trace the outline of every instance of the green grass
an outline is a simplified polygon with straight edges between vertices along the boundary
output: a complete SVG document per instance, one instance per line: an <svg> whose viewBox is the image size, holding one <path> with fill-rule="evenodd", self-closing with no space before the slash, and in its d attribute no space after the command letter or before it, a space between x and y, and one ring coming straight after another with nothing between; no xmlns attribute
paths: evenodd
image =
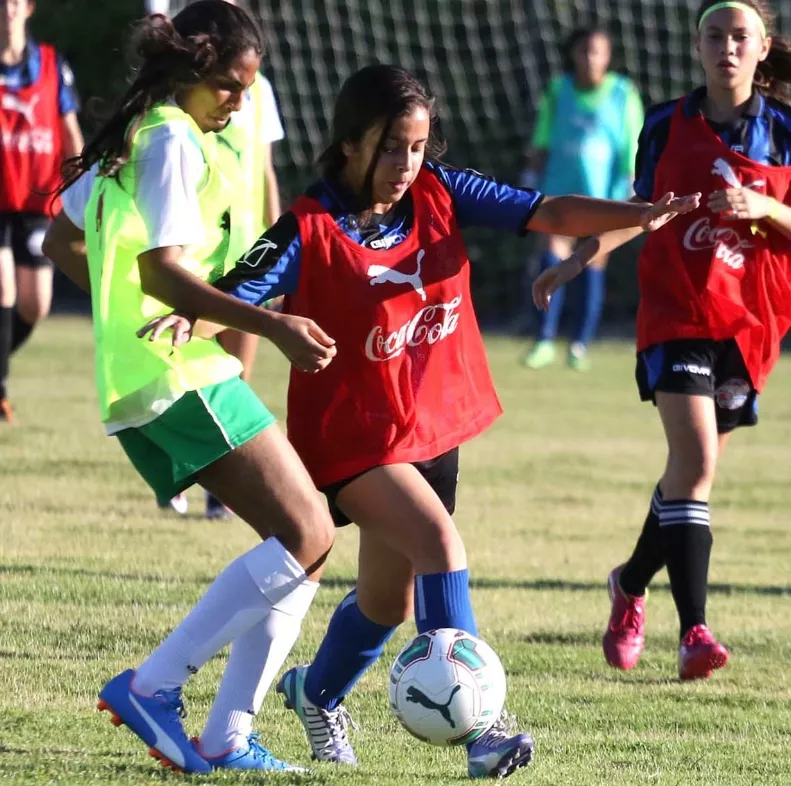
<svg viewBox="0 0 791 786"><path fill-rule="evenodd" d="M732 664L707 683L681 684L675 679L676 618L663 574L648 603L648 643L641 666L630 674L615 673L603 664L599 641L609 610L603 581L611 567L628 555L664 461L664 442L654 410L638 402L632 381L633 355L628 344L604 344L593 353L594 371L584 376L560 367L529 373L515 363L522 349L516 342L493 338L487 346L506 415L484 436L463 449L458 519L468 546L481 634L498 650L509 676L509 707L535 735L539 752L534 766L515 775L510 782L550 786L687 786L779 786L791 783L791 580L791 461L791 359L783 358L762 400L761 426L738 433L722 462L713 502L715 545L711 570L710 623L732 650ZM199 491L190 492L194 512L185 520L163 516L113 440L101 434L92 382L92 342L87 321L51 319L14 362L12 392L20 426L0 429L0 784L137 784L179 781L157 766L127 729L116 730L94 710L95 694L107 677L140 661L188 610L215 574L255 540L243 524L203 522ZM318 766L312 777L268 776L271 783L407 784L463 782L465 770L461 752L422 745L400 730L387 709L385 674L396 651L413 631L408 625L346 703L362 729L352 736L361 765L357 771ZM325 580L289 663L310 660L336 603L354 581L356 537L352 527L341 532ZM266 742L281 756L307 764L307 748L300 725L270 694L256 723ZM188 732L198 732L225 662L218 656L188 685ZM268 346L259 356L255 386L281 415L287 366ZM208 783L262 783L263 777L221 774L202 779Z"/></svg>

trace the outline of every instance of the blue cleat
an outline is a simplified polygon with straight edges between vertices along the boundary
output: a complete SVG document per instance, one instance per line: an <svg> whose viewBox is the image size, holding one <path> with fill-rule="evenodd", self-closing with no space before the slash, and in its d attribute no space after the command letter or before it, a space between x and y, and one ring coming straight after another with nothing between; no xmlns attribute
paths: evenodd
<svg viewBox="0 0 791 786"><path fill-rule="evenodd" d="M98 710L112 712L111 720L115 726L125 725L150 747L150 755L160 760L163 766L184 772L208 773L212 768L197 752L185 734L181 721L186 715L180 689L156 692L151 698L134 693L132 687L135 671L130 669L118 675L106 684L99 694Z"/></svg>
<svg viewBox="0 0 791 786"><path fill-rule="evenodd" d="M526 733L513 734L514 720L505 711L490 729L477 740L468 746L468 774L470 778L505 778L520 768L529 764L534 756L534 741L530 734Z"/></svg>
<svg viewBox="0 0 791 786"><path fill-rule="evenodd" d="M255 732L248 737L248 747L234 749L218 757L203 757L215 769L260 770L299 773L305 774L309 772L307 769L279 760L266 748L258 742L260 735ZM192 739L197 748L199 742L197 738Z"/></svg>
<svg viewBox="0 0 791 786"><path fill-rule="evenodd" d="M303 690L308 667L303 665L291 669L285 673L277 685L277 692L283 695L285 707L295 711L306 732L312 751L312 758L316 760L355 766L358 762L348 738L348 729L350 725L356 728L346 708L341 705L332 710L317 707L307 699Z"/></svg>

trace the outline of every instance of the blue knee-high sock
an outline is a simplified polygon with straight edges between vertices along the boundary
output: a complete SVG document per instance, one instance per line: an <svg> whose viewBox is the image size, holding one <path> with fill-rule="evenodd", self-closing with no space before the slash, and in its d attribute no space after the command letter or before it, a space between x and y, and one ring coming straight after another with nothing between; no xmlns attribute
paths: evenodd
<svg viewBox="0 0 791 786"><path fill-rule="evenodd" d="M469 594L469 574L467 569L449 572L415 576L415 616L418 633L441 628L456 628L477 636L477 628Z"/></svg>
<svg viewBox="0 0 791 786"><path fill-rule="evenodd" d="M416 575L415 580L415 616L418 633L440 628L455 628L477 636L478 632L469 594L469 574L467 569L443 573ZM466 747L468 752L474 743L468 743Z"/></svg>
<svg viewBox="0 0 791 786"><path fill-rule="evenodd" d="M581 311L581 318L577 332L573 340L586 346L595 338L599 324L605 296L605 283L606 269L595 269L589 266L584 270L584 298Z"/></svg>
<svg viewBox="0 0 791 786"><path fill-rule="evenodd" d="M554 340L557 335L565 300L565 287L560 287L552 296L548 310L545 312L539 312L539 332L538 336L539 340ZM546 251L542 256L541 261L541 272L557 264L561 261L559 257L550 251Z"/></svg>
<svg viewBox="0 0 791 786"><path fill-rule="evenodd" d="M334 710L365 672L382 654L384 646L397 628L377 624L365 616L360 610L356 600L356 590L352 590L339 605L333 615L324 638L314 659L308 670L304 687L306 696L315 706Z"/></svg>

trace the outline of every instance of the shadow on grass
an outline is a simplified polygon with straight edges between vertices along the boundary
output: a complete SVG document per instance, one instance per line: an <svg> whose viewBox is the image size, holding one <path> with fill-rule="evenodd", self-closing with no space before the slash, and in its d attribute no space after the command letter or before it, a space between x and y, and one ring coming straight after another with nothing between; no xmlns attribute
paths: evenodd
<svg viewBox="0 0 791 786"><path fill-rule="evenodd" d="M148 780L162 776L166 778L173 778L171 773L162 771L155 765L144 759L138 761L127 753L114 750L92 750L89 758L101 761L101 769L110 770L119 775L131 776L137 778L144 776ZM86 754L86 749L66 749L46 748L47 757L63 757L67 759L65 769L74 768L83 770L85 761L66 758ZM39 751L34 748L17 748L0 745L0 754L24 757L28 759L37 755Z"/></svg>
<svg viewBox="0 0 791 786"><path fill-rule="evenodd" d="M119 781L121 783L149 783L153 781L175 783L174 774L169 770L162 768L151 759L139 758L126 752L111 750L97 751L93 750L89 759L93 761L91 781L97 780L97 776L105 778L104 783ZM234 775L234 783L238 779L245 783L260 783L260 773L252 772L244 773L215 771L214 777L194 774L178 774L178 783L193 782L210 783L219 782L228 782L226 775ZM65 758L66 764L60 767L58 783L64 775L85 773L86 758L74 759L67 758L84 754L86 750L74 749L59 749L47 748L47 757ZM276 783L283 786L290 784L327 784L327 777L322 773L314 772L308 774L286 773L277 773ZM17 756L28 760L38 754L38 750L12 747L0 745L0 755Z"/></svg>
<svg viewBox="0 0 791 786"><path fill-rule="evenodd" d="M521 642L527 644L550 645L575 646L583 647L594 646L599 646L601 639L601 634L588 632L569 632L537 631L525 635L519 638Z"/></svg>
<svg viewBox="0 0 791 786"><path fill-rule="evenodd" d="M626 677L623 672L609 671L607 672L594 674L597 682L607 682L621 685L628 684L632 684L648 686L663 686L691 684L692 683L683 681L676 677L671 677L659 675L654 676L648 675L640 675L630 674Z"/></svg>
<svg viewBox="0 0 791 786"><path fill-rule="evenodd" d="M0 745L0 755L15 755L19 756L32 757L37 751L30 749L8 747L4 745ZM84 751L78 751L71 749L65 749L47 748L47 755L58 756L70 756L76 753L81 753Z"/></svg>
<svg viewBox="0 0 791 786"><path fill-rule="evenodd" d="M477 578L470 581L471 587L475 589L507 589L535 591L606 592L606 582L581 582L558 579L543 579L531 580ZM791 596L791 585L772 585L711 583L708 588L709 594L722 595L733 595L784 596ZM651 584L651 592L669 592L671 586L667 583Z"/></svg>
<svg viewBox="0 0 791 786"><path fill-rule="evenodd" d="M0 660L6 660L17 661L21 660L34 661L52 660L93 662L102 660L102 654L97 652L87 653L81 653L70 651L51 651L46 655L36 652L18 651L0 650Z"/></svg>
<svg viewBox="0 0 791 786"><path fill-rule="evenodd" d="M84 577L91 579L121 580L148 583L176 582L183 584L208 585L215 577L210 575L186 577L175 575L128 573L65 567L55 567L26 564L0 565L0 576L24 575ZM589 582L547 578L539 579L484 578L470 579L470 587L477 590L506 590L584 592L606 592L606 582ZM712 583L708 587L709 594L724 595L791 596L791 585L775 585ZM355 583L355 577L336 577L322 578L322 586L326 588L351 589ZM669 583L651 585L652 592L669 592Z"/></svg>

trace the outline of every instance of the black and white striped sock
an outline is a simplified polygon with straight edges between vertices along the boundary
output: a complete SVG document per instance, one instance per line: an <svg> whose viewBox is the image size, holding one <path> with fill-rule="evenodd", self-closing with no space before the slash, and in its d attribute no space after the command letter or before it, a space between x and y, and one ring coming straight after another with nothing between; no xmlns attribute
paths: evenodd
<svg viewBox="0 0 791 786"><path fill-rule="evenodd" d="M659 516L663 501L662 491L657 484L652 497L650 508L644 523L643 528L632 555L622 570L619 581L622 590L628 594L639 596L644 595L647 587L654 576L664 565L664 559L659 536Z"/></svg>
<svg viewBox="0 0 791 786"><path fill-rule="evenodd" d="M682 637L692 626L706 623L705 613L709 563L713 539L710 527L709 503L695 500L676 499L663 501L659 515L659 540L670 580L672 594L678 611Z"/></svg>

